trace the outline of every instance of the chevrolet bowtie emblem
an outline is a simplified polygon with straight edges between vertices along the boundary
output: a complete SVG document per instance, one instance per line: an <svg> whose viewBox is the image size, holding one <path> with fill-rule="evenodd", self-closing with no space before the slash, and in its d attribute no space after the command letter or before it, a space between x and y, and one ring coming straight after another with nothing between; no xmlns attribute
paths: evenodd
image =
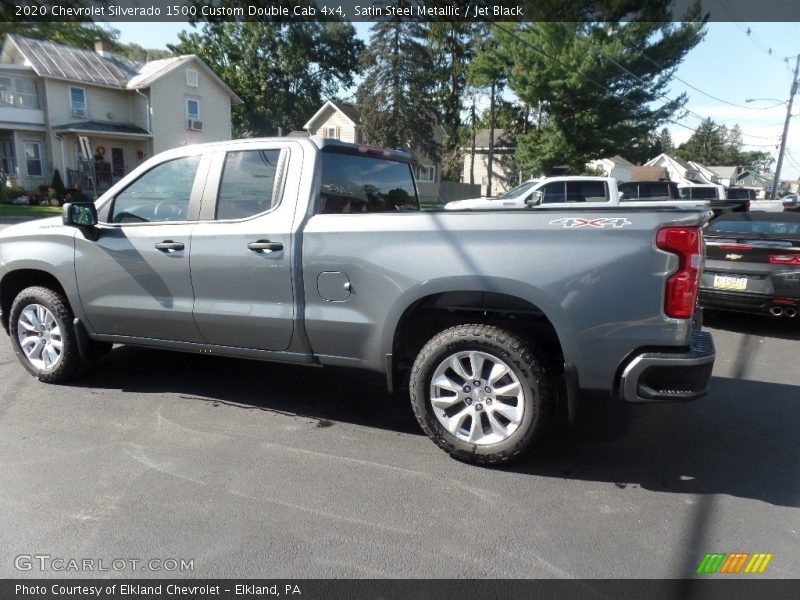
<svg viewBox="0 0 800 600"><path fill-rule="evenodd" d="M738 260L742 258L743 256L744 255L736 254L727 254L726 257L726 259L733 260Z"/></svg>

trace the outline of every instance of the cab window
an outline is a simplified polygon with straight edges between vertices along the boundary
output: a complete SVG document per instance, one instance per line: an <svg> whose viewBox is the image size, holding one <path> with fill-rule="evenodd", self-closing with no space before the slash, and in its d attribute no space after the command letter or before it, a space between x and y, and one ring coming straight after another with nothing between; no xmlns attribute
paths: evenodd
<svg viewBox="0 0 800 600"><path fill-rule="evenodd" d="M250 217L268 211L278 203L275 192L275 183L278 163L280 158L280 150L252 150L228 152L225 159L216 207L216 219L240 219Z"/></svg>
<svg viewBox="0 0 800 600"><path fill-rule="evenodd" d="M113 223L132 223L174 221L182 221L186 219L195 177L200 160L200 154L175 159L158 165L144 174L119 193L114 200L109 221Z"/></svg>

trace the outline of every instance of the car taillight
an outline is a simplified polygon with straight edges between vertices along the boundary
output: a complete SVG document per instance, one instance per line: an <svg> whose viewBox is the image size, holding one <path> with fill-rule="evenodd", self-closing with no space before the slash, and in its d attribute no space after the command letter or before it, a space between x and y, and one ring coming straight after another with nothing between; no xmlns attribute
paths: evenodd
<svg viewBox="0 0 800 600"><path fill-rule="evenodd" d="M779 265L800 265L800 254L794 255L771 254L769 257L769 263Z"/></svg>
<svg viewBox="0 0 800 600"><path fill-rule="evenodd" d="M700 229L695 227L669 227L658 230L656 244L659 249L676 254L679 259L678 269L666 280L664 311L667 316L673 318L691 318L694 312L699 284L702 241Z"/></svg>

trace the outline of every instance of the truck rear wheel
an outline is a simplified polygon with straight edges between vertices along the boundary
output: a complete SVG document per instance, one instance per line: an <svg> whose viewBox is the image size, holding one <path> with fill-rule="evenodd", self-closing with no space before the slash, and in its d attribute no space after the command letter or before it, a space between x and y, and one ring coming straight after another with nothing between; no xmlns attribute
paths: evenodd
<svg viewBox="0 0 800 600"><path fill-rule="evenodd" d="M463 324L444 330L428 341L419 353L412 367L410 379L410 394L412 406L418 422L427 435L441 448L457 459L478 464L498 464L517 457L541 439L552 420L557 398L545 357L537 349L516 335L498 327L480 324Z"/></svg>
<svg viewBox="0 0 800 600"><path fill-rule="evenodd" d="M75 375L81 362L71 316L66 299L59 294L45 287L34 286L22 290L17 296L12 304L9 316L9 330L13 348L22 365L42 382L52 383L67 381Z"/></svg>

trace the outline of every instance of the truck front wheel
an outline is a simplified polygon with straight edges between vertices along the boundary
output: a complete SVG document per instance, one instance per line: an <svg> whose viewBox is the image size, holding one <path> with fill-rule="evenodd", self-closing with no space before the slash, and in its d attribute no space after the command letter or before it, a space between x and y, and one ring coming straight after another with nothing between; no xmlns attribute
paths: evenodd
<svg viewBox="0 0 800 600"><path fill-rule="evenodd" d="M480 324L463 324L442 331L427 342L416 358L410 374L410 394L412 406L418 422L427 435L441 448L457 459L478 464L497 464L516 458L542 438L552 420L557 397L545 359L536 346L530 345L516 335L498 327Z"/></svg>
<svg viewBox="0 0 800 600"><path fill-rule="evenodd" d="M9 316L9 331L14 350L23 366L40 380L49 383L56 383L66 381L75 375L81 363L70 311L66 299L59 294L45 287L34 286L22 290L13 301Z"/></svg>

